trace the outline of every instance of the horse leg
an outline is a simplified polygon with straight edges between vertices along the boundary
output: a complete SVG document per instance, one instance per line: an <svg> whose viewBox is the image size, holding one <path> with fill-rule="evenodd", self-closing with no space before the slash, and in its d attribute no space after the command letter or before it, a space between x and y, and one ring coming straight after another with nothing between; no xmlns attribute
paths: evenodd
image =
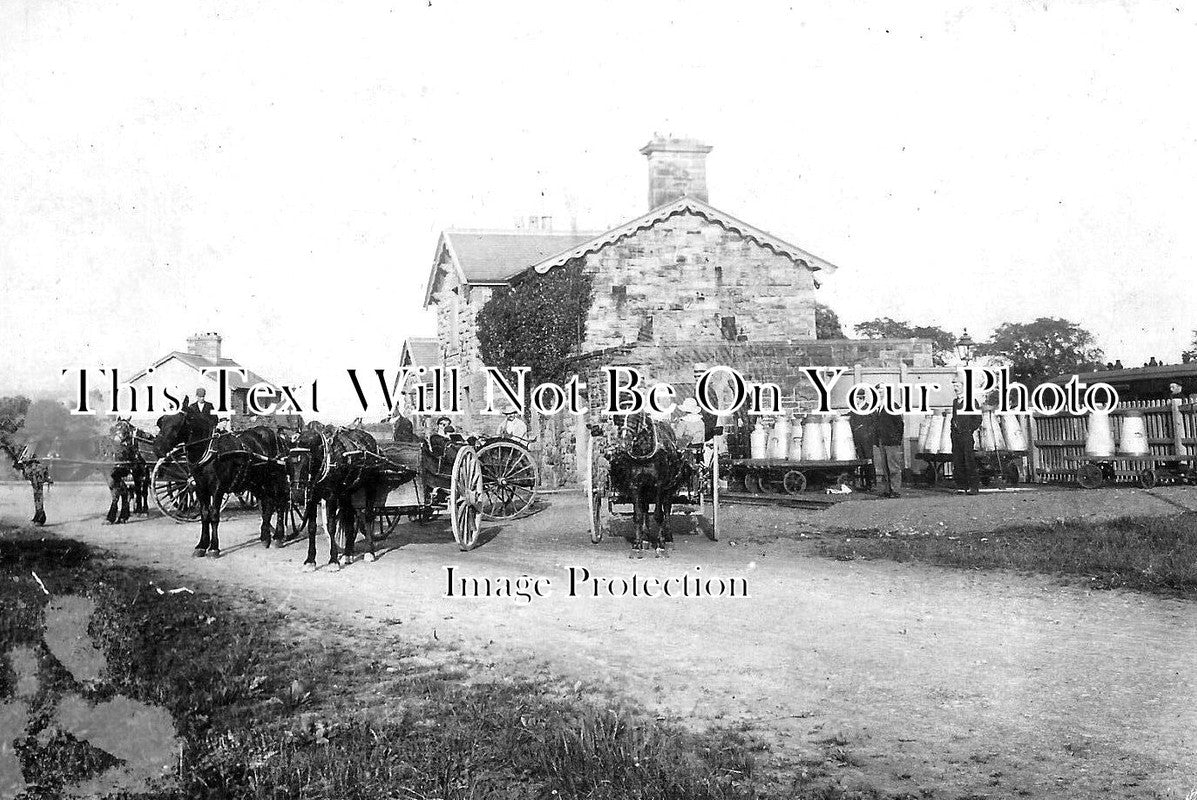
<svg viewBox="0 0 1197 800"><path fill-rule="evenodd" d="M374 562L377 558L373 533L373 516L372 511L376 502L375 489L368 489L365 493L365 509L362 518L363 526L363 536L367 547L367 551L364 557L367 562Z"/></svg>
<svg viewBox="0 0 1197 800"><path fill-rule="evenodd" d="M314 493L306 502L305 507L304 527L308 535L308 545L307 556L303 565L303 570L307 572L316 570L316 536L317 532L316 515L319 502Z"/></svg>
<svg viewBox="0 0 1197 800"><path fill-rule="evenodd" d="M211 518L210 511L212 498L206 489L197 485L195 489L197 502L199 506L199 513L201 524L201 537L193 551L193 557L205 557L211 540Z"/></svg>
<svg viewBox="0 0 1197 800"><path fill-rule="evenodd" d="M338 495L330 495L326 500L326 527L330 541L330 557L329 564L335 567L340 568L339 551L337 542L338 528L338 517L341 501Z"/></svg>
<svg viewBox="0 0 1197 800"><path fill-rule="evenodd" d="M658 508L659 538L664 541L659 544L659 550L661 555L668 557L673 544L673 536L668 526L670 516L672 512L672 502L668 492L660 501Z"/></svg>
<svg viewBox="0 0 1197 800"><path fill-rule="evenodd" d="M218 534L220 519L221 508L225 493L223 489L218 488L216 492L211 499L209 506L209 512L211 520L210 531L211 529L211 535L208 553L211 557L216 558L220 557L220 550Z"/></svg>
<svg viewBox="0 0 1197 800"><path fill-rule="evenodd" d="M353 563L354 548L354 542L357 530L357 523L352 494L348 494L343 500L339 509L339 525L344 537L343 551L339 563L345 568Z"/></svg>
<svg viewBox="0 0 1197 800"><path fill-rule="evenodd" d="M632 491L633 519L633 528L634 536L632 558L641 558L643 554L644 533L647 520L647 495L639 485L634 485Z"/></svg>
<svg viewBox="0 0 1197 800"><path fill-rule="evenodd" d="M275 496L275 506L276 524L274 538L276 542L282 542L286 540L287 532L286 523L287 525L286 513L289 508L289 494L287 485L285 480L280 479Z"/></svg>
<svg viewBox="0 0 1197 800"><path fill-rule="evenodd" d="M127 522L130 516L130 489L123 477L118 480L121 505L120 513L117 519L118 524Z"/></svg>
<svg viewBox="0 0 1197 800"><path fill-rule="evenodd" d="M261 491L260 504L261 521L260 530L260 540L265 547L269 549L271 541L271 529L270 522L274 509L275 498L272 492Z"/></svg>

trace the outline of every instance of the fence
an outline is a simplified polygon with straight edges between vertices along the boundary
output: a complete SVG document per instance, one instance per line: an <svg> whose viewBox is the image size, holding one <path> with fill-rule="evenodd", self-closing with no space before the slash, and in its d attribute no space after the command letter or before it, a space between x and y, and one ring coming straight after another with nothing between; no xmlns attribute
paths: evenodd
<svg viewBox="0 0 1197 800"><path fill-rule="evenodd" d="M1132 408L1142 413L1149 452L1148 456L1113 456L1107 460L1113 467L1114 481L1131 481L1139 472L1134 466L1153 459L1165 463L1178 457L1187 458L1197 455L1197 404L1167 400L1124 402L1110 417L1115 442L1121 442L1124 413ZM1088 417L1084 415L1058 414L1053 416L1033 415L1030 423L1031 468L1038 482L1074 482L1078 465L1086 460L1085 446L1089 427Z"/></svg>

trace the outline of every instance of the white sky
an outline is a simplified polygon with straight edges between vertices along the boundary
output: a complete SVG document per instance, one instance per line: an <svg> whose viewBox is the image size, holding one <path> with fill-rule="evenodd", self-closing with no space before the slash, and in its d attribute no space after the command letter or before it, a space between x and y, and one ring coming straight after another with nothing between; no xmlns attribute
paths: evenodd
<svg viewBox="0 0 1197 800"><path fill-rule="evenodd" d="M1001 322L1062 315L1092 329L1110 358L1177 360L1197 324L1192 266L1197 259L1197 106L1197 13L1170 3L944 3L678 4L254 2L3 1L0 7L0 392L55 390L61 367L118 365L132 373L202 329L222 332L226 353L274 380L347 385L344 368L392 367L405 336L433 334L433 318L420 307L437 234L444 227L509 227L517 215L553 214L557 227L605 228L646 212L646 169L638 150L656 131L700 137L715 147L708 161L711 204L840 265L820 294L849 323L883 315L984 335Z"/></svg>

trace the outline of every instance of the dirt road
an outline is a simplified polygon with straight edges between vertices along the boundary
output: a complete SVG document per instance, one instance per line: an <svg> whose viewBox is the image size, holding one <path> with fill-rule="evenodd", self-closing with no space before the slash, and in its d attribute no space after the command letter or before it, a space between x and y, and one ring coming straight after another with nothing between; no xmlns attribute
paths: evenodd
<svg viewBox="0 0 1197 800"><path fill-rule="evenodd" d="M551 670L552 680L592 682L640 699L660 714L697 724L746 722L770 736L782 761L826 750L819 741L847 741L841 768L845 777L899 792L934 788L936 797L1184 797L1197 788L1197 604L1122 592L1093 592L1017 575L970 573L888 563L838 562L807 556L803 545L790 538L758 545L773 535L826 524L817 512L725 507L723 542L681 535L673 558L630 560L621 540L589 545L580 498L562 494L537 516L496 528L493 538L471 553L459 553L444 525L401 525L378 562L301 575L302 544L264 551L256 542L256 522L244 516L223 525L224 558L191 559L197 529L157 518L114 527L102 525L103 488L58 486L51 497L54 534L79 538L134 560L178 572L190 584L246 586L285 605L377 628L381 619L401 619L403 637L435 636L492 656L502 669ZM569 597L570 566L603 578L702 576L745 579L749 597ZM523 575L549 579L551 596L531 599L447 597L447 566L459 576L513 580ZM1173 504L1140 493L1124 495L1108 512L1173 513ZM25 520L28 488L0 487L0 519ZM1000 519L1013 496L978 499L964 514ZM906 499L870 512L849 508L835 514L921 515ZM1166 495L1174 502L1197 507L1197 493L1179 488ZM1090 514L1099 493L1073 494ZM327 560L327 538L320 536L321 562ZM1045 518L1056 513L1036 497Z"/></svg>

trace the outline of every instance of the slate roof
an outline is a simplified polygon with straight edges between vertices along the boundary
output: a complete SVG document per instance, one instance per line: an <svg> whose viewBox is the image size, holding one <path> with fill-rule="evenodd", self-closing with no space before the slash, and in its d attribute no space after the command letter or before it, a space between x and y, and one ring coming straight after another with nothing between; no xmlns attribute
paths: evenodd
<svg viewBox="0 0 1197 800"><path fill-rule="evenodd" d="M407 339L404 344L402 353L401 360L400 366L435 366L441 363L439 341L435 338L421 338L413 337Z"/></svg>
<svg viewBox="0 0 1197 800"><path fill-rule="evenodd" d="M440 237L427 285L425 305L429 304L436 289L440 266L446 255L463 283L475 285L500 285L529 267L562 250L592 239L597 232L503 231L446 230Z"/></svg>
<svg viewBox="0 0 1197 800"><path fill-rule="evenodd" d="M243 367L233 359L224 358L214 361L205 357L181 351L173 351L151 365L155 369L172 358L176 358L200 373L203 369L216 367L228 369L227 379L230 390L235 390L249 387L264 381L272 386L276 385L256 373ZM148 368L138 373L129 380L132 381L142 377L148 372ZM246 373L247 378L243 380L240 374L231 370L244 369Z"/></svg>

